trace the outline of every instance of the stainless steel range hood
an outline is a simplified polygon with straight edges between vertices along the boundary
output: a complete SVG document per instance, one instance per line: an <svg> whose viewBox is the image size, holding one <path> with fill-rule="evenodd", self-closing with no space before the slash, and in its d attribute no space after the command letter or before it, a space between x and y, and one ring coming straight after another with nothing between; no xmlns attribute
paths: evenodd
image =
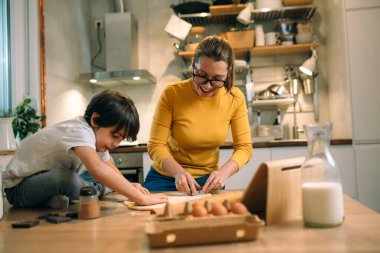
<svg viewBox="0 0 380 253"><path fill-rule="evenodd" d="M79 76L80 81L96 85L109 86L114 86L128 84L156 84L156 78L147 70L138 68L138 61L137 24L130 12L122 12L120 13L106 13L105 18L105 45L106 67L106 71L83 73Z"/></svg>

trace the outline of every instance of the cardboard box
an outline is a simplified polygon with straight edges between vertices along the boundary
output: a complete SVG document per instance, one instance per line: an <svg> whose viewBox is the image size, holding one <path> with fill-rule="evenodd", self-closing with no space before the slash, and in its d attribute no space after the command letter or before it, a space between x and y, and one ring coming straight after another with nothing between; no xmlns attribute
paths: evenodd
<svg viewBox="0 0 380 253"><path fill-rule="evenodd" d="M227 40L230 44L233 49L246 48L250 48L254 46L254 30L245 30L243 31L223 32L222 31L221 36Z"/></svg>
<svg viewBox="0 0 380 253"><path fill-rule="evenodd" d="M150 247L154 248L167 247L171 247L187 245L191 245L210 244L232 242L239 242L243 241L256 240L259 234L260 228L264 225L263 221L259 219L257 215L231 215L220 217L222 216L216 217L211 215L207 217L195 218L191 216L188 218L178 220L160 221L152 221L147 224L145 230L149 240Z"/></svg>

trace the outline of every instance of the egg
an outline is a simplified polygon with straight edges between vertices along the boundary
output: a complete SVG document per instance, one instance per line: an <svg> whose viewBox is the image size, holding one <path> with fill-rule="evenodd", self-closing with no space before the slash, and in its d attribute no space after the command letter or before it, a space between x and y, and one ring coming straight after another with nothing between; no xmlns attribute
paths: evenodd
<svg viewBox="0 0 380 253"><path fill-rule="evenodd" d="M223 205L219 203L213 203L211 211L212 214L216 216L220 216L227 215L228 213L227 208Z"/></svg>
<svg viewBox="0 0 380 253"><path fill-rule="evenodd" d="M203 217L208 215L208 213L205 207L201 205L196 205L193 207L192 214L195 217Z"/></svg>
<svg viewBox="0 0 380 253"><path fill-rule="evenodd" d="M240 202L236 202L232 204L231 207L230 211L235 214L249 214L249 212L245 205Z"/></svg>
<svg viewBox="0 0 380 253"><path fill-rule="evenodd" d="M195 208L197 206L203 206L201 202L193 202L192 204L192 208Z"/></svg>

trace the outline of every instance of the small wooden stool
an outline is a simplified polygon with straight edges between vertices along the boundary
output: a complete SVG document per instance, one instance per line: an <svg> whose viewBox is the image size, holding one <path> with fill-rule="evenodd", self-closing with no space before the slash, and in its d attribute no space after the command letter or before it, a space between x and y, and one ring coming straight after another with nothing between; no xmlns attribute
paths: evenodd
<svg viewBox="0 0 380 253"><path fill-rule="evenodd" d="M305 158L302 157L270 161L261 164L251 181L242 198L242 202L252 214L257 214L261 219L265 220L267 225L291 219L302 214L301 189L301 166Z"/></svg>

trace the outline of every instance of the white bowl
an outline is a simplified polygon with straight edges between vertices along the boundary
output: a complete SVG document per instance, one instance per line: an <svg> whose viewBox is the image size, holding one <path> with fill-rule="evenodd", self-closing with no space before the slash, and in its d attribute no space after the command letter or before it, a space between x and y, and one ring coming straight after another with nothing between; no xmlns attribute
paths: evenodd
<svg viewBox="0 0 380 253"><path fill-rule="evenodd" d="M267 9L265 8L274 9L278 9L282 8L282 4L281 0L257 0L256 3L256 9Z"/></svg>
<svg viewBox="0 0 380 253"><path fill-rule="evenodd" d="M313 37L311 33L300 33L298 34L297 34L295 39L298 44L303 43L308 43L312 42Z"/></svg>

